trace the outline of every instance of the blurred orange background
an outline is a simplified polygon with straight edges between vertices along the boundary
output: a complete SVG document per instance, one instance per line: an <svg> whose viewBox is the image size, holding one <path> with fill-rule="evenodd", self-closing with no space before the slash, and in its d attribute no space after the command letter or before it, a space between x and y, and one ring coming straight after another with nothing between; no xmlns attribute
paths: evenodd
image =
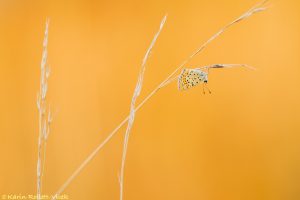
<svg viewBox="0 0 300 200"><path fill-rule="evenodd" d="M38 112L36 106L36 96L39 89L40 64L46 17L50 17L48 58L51 68L48 98L52 110L55 114L48 142L43 190L44 194L53 194L98 144L128 115L130 103L142 59L165 13L169 13L167 22L154 48L146 70L143 88L138 103L158 84L210 36L258 2L254 0L236 0L136 1L56 0L50 1L22 0L2 1L0 3L0 137L0 194L36 194L36 172L38 129ZM256 71L241 68L212 70L210 74L209 84L212 94L203 95L201 85L186 92L179 92L175 82L160 91L137 112L130 139L125 171L125 200L199 199L204 200L300 200L300 61L299 57L300 45L300 2L295 0L279 1L270 1L268 10L239 23L209 45L207 49L192 60L186 67L202 66L217 63L245 63L257 67ZM94 199L119 199L118 175L121 161L122 145L125 128L123 127L118 133L97 155L64 192L71 200Z"/></svg>

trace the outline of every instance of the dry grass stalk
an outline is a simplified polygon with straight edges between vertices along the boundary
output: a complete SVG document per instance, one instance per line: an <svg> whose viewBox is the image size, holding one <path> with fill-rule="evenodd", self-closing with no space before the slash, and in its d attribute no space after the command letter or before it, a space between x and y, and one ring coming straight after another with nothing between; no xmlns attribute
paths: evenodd
<svg viewBox="0 0 300 200"><path fill-rule="evenodd" d="M156 92L167 84L179 70L183 68L189 61L199 53L206 48L207 45L219 36L226 30L233 25L261 11L265 10L264 6L268 0L264 0L250 9L235 20L224 27L210 38L202 45L177 68L164 80L135 108L135 112L139 110ZM122 126L126 124L126 123L129 119L128 115L106 138L106 139L99 144L95 149L80 165L59 189L55 194L56 195L57 195L61 194L74 179L84 168L96 155L112 138Z"/></svg>
<svg viewBox="0 0 300 200"><path fill-rule="evenodd" d="M164 17L161 22L160 27L158 31L154 37L144 57L141 67L136 86L132 99L130 109L130 113L126 131L123 145L123 149L121 167L119 180L120 188L120 200L124 199L123 198L124 188L124 173L125 163L128 145L128 142L131 129L134 121L135 115L135 106L137 97L139 96L142 88L142 86L144 74L146 67L146 63L150 55L156 41L165 23L167 16L164 16Z"/></svg>
<svg viewBox="0 0 300 200"><path fill-rule="evenodd" d="M46 98L48 87L48 80L50 73L50 69L48 65L47 64L47 58L48 50L47 52L48 40L48 36L49 20L46 21L45 33L43 43L43 51L41 65L40 83L40 87L39 92L37 96L37 106L39 114L39 125L38 148L37 171L37 199L40 200L42 191L42 179L45 165L46 147L47 140L50 132L50 126L52 119L51 113L49 107L47 110Z"/></svg>

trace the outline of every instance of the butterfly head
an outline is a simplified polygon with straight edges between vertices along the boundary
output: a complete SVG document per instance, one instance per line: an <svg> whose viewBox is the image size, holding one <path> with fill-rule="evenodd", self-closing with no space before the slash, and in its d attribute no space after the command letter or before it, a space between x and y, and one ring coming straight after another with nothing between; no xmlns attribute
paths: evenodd
<svg viewBox="0 0 300 200"><path fill-rule="evenodd" d="M200 76L201 81L203 81L205 83L209 82L208 81L208 73L203 71L199 69L196 69L198 72Z"/></svg>

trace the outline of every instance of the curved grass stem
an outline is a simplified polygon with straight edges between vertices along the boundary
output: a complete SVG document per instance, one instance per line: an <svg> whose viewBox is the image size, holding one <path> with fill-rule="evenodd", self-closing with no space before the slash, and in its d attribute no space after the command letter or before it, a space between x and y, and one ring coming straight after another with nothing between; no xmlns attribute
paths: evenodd
<svg viewBox="0 0 300 200"><path fill-rule="evenodd" d="M244 13L236 19L222 28L204 43L193 53L185 60L171 73L146 96L142 101L134 110L134 112L137 112L152 96L158 92L158 90L165 86L166 86L176 73L180 70L193 58L205 49L209 43L210 43L224 32L233 25L255 14L264 10L266 9L262 6L264 6L268 0L264 0L253 7ZM129 115L107 136L105 140L100 143L80 165L72 174L66 181L58 190L55 194L54 197L62 193L67 187L74 179L83 169L96 155L112 138L117 132L129 119ZM54 199L56 198L51 198Z"/></svg>

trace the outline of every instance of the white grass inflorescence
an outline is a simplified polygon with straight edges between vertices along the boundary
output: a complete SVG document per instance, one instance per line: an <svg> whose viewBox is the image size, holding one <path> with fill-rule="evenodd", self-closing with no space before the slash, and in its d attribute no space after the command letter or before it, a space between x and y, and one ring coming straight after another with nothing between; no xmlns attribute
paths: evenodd
<svg viewBox="0 0 300 200"><path fill-rule="evenodd" d="M126 131L124 139L123 148L122 158L120 174L119 180L120 188L120 200L124 199L123 198L124 188L124 173L125 163L128 145L128 142L130 133L135 117L135 106L137 97L139 96L141 91L143 82L144 74L146 67L146 63L150 55L156 41L166 21L167 16L165 15L161 22L160 27L158 31L155 35L144 57L139 74L137 83L134 92L131 102L129 119L128 122Z"/></svg>
<svg viewBox="0 0 300 200"><path fill-rule="evenodd" d="M265 10L264 6L268 0L264 0L253 7L239 17L237 19L225 26L219 31L210 38L202 45L192 54L180 65L165 79L153 90L144 98L140 104L136 106L135 111L135 112L139 110L157 91L169 83L170 80L175 78L173 76L181 69L194 57L199 53L205 49L207 45L219 36L226 30L233 25L261 11ZM57 191L54 196L61 194L67 187L84 168L96 155L112 138L122 126L126 124L126 123L129 119L128 115L102 142L98 145L80 165ZM54 199L56 198L51 198Z"/></svg>
<svg viewBox="0 0 300 200"><path fill-rule="evenodd" d="M40 80L40 88L39 92L37 96L37 106L39 114L39 126L38 147L37 170L37 199L40 200L42 191L42 179L44 171L45 166L46 152L46 147L47 141L50 131L50 125L52 121L52 117L51 115L50 108L47 106L46 99L48 88L48 79L50 75L50 68L47 62L48 50L47 51L48 43L49 18L48 20L47 18L44 37L43 44L43 49L41 65Z"/></svg>

